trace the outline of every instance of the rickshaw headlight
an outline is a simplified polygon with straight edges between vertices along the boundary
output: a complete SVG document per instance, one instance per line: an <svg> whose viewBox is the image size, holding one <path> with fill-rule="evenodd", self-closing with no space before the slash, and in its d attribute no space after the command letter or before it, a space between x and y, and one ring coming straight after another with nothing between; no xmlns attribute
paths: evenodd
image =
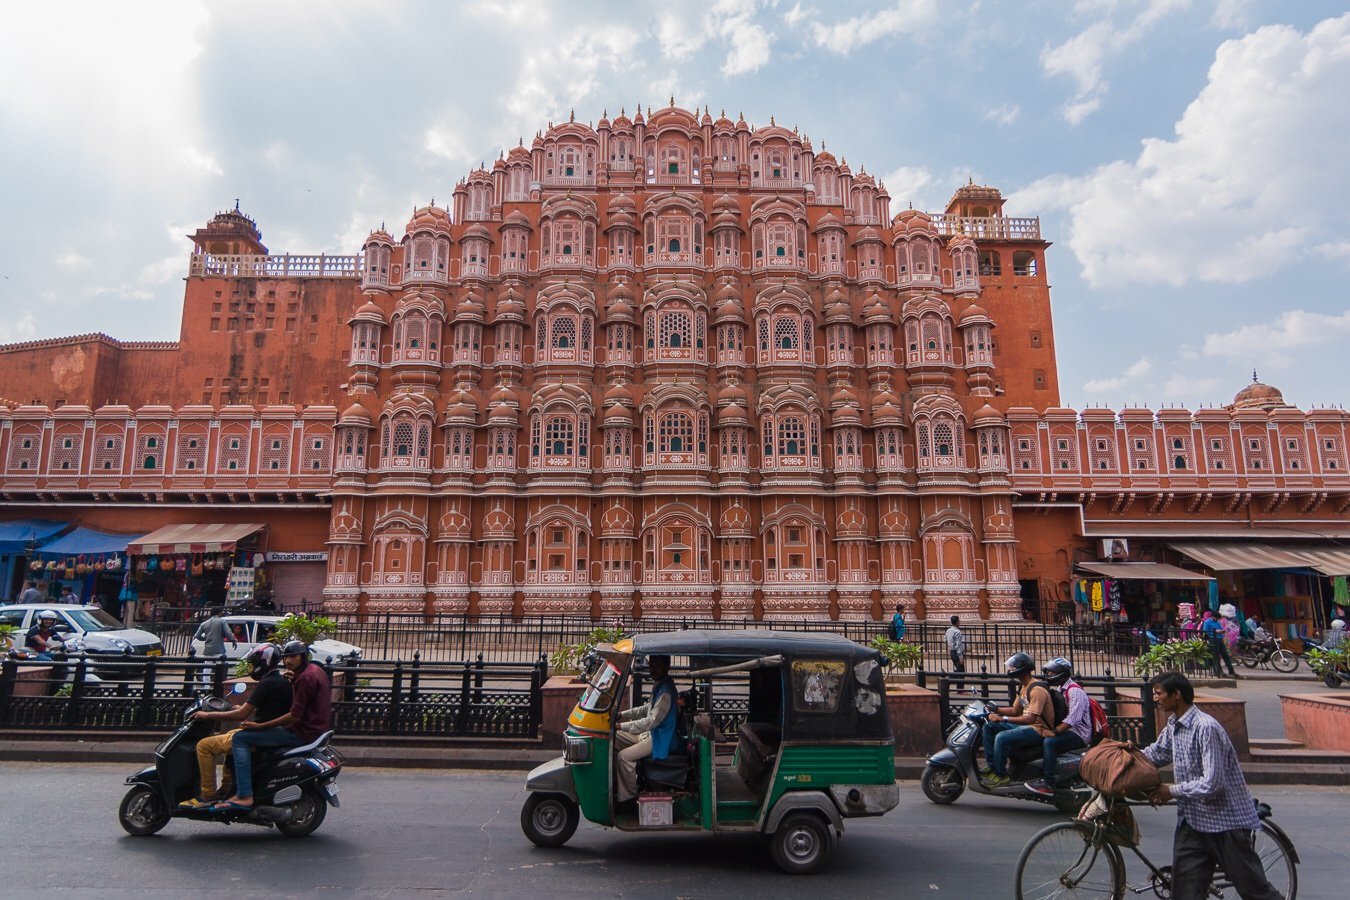
<svg viewBox="0 0 1350 900"><path fill-rule="evenodd" d="M568 764L589 763L591 756L591 744L589 740L572 736L568 736L565 741L564 758Z"/></svg>

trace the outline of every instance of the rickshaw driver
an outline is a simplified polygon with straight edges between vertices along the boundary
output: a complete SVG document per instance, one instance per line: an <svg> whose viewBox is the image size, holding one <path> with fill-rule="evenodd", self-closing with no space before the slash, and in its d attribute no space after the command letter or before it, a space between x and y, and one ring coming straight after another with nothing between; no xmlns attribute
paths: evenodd
<svg viewBox="0 0 1350 900"><path fill-rule="evenodd" d="M635 800L637 795L637 765L639 760L649 757L658 760L666 759L676 749L678 712L677 707L677 688L669 673L671 657L663 654L653 654L649 659L650 672L654 681L650 701L620 713L614 742L619 749L617 768L618 789L616 798L619 803L628 803Z"/></svg>

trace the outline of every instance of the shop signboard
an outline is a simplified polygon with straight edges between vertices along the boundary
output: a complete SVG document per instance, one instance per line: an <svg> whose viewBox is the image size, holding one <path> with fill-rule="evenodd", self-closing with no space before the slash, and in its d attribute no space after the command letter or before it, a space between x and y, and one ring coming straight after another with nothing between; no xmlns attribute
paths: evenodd
<svg viewBox="0 0 1350 900"><path fill-rule="evenodd" d="M227 585L227 600L230 605L250 602L254 597L255 569L248 567L236 567L230 569Z"/></svg>
<svg viewBox="0 0 1350 900"><path fill-rule="evenodd" d="M316 551L312 552L266 552L266 562L271 563L299 563L326 562L328 558L328 551Z"/></svg>

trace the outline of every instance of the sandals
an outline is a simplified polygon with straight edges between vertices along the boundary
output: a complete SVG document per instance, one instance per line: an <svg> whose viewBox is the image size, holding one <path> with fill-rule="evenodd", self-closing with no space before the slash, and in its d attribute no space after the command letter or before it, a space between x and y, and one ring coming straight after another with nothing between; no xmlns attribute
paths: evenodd
<svg viewBox="0 0 1350 900"><path fill-rule="evenodd" d="M200 797L195 797L177 804L179 809L203 809L213 806L213 800Z"/></svg>
<svg viewBox="0 0 1350 900"><path fill-rule="evenodd" d="M217 812L248 812L255 808L254 804L243 805L232 801L227 800L216 804L211 807L212 811Z"/></svg>

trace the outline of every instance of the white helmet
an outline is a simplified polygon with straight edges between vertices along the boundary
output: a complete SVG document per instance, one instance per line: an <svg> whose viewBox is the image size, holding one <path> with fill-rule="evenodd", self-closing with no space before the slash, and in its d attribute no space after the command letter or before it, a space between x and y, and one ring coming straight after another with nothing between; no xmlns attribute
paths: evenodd
<svg viewBox="0 0 1350 900"><path fill-rule="evenodd" d="M55 622L59 618L57 613L53 610L47 609L49 610L43 610L38 613L37 618L40 621L49 619Z"/></svg>
<svg viewBox="0 0 1350 900"><path fill-rule="evenodd" d="M1331 626L1333 629L1342 630L1346 628L1346 622L1342 619L1336 619L1331 622Z"/></svg>

